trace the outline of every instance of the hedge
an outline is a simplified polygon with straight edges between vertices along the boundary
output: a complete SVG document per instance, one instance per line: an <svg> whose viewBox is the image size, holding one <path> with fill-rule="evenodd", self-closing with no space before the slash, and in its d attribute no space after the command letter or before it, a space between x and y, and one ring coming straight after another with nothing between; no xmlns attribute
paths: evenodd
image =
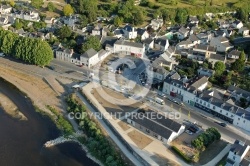
<svg viewBox="0 0 250 166"><path fill-rule="evenodd" d="M188 163L192 163L190 162L194 161L187 156L181 151L177 148L177 147L173 146L170 148L181 157Z"/></svg>

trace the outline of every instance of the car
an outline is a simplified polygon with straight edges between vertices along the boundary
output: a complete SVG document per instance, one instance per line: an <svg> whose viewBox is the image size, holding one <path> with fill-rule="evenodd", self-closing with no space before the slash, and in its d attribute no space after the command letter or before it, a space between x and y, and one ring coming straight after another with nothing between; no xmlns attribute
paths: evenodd
<svg viewBox="0 0 250 166"><path fill-rule="evenodd" d="M4 53L0 53L0 57L4 57L6 55Z"/></svg>
<svg viewBox="0 0 250 166"><path fill-rule="evenodd" d="M55 67L53 66L49 66L47 67L51 70L55 70Z"/></svg>
<svg viewBox="0 0 250 166"><path fill-rule="evenodd" d="M191 130L186 130L185 132L190 135L193 135L193 132L189 131Z"/></svg>
<svg viewBox="0 0 250 166"><path fill-rule="evenodd" d="M164 98L166 98L166 95L162 93L158 93L158 95Z"/></svg>
<svg viewBox="0 0 250 166"><path fill-rule="evenodd" d="M228 125L225 123L219 123L219 125L223 126L221 127L226 127Z"/></svg>

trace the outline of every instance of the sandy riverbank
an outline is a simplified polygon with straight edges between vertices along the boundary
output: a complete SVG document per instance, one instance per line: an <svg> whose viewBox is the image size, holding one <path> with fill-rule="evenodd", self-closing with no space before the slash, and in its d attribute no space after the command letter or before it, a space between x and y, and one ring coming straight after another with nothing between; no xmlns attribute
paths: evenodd
<svg viewBox="0 0 250 166"><path fill-rule="evenodd" d="M20 112L15 104L6 96L0 92L0 107L9 115L14 118L16 118L22 120L27 120L27 118Z"/></svg>

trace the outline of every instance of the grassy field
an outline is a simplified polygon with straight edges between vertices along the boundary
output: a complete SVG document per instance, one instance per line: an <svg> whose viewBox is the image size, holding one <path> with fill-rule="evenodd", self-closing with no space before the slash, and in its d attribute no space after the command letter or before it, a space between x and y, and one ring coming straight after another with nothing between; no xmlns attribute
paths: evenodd
<svg viewBox="0 0 250 166"><path fill-rule="evenodd" d="M164 0L148 0L158 6L161 6L169 8L186 8L198 6L203 6L205 5L205 1L203 0L196 0L196 3L194 4L192 4L186 0L177 0L178 2L178 4L177 5L173 5L169 4ZM213 6L217 7L227 5L233 4L237 2L239 2L239 0L213 0Z"/></svg>

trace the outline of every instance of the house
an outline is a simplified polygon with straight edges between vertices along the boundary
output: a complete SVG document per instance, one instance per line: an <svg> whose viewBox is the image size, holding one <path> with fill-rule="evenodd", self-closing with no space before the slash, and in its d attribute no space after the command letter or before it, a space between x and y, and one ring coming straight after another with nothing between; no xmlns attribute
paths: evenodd
<svg viewBox="0 0 250 166"><path fill-rule="evenodd" d="M194 46L193 42L192 42L189 40L184 40L186 41L182 41L176 45L176 49L179 50L192 48Z"/></svg>
<svg viewBox="0 0 250 166"><path fill-rule="evenodd" d="M85 52L85 53L80 56L80 59L81 65L87 66L88 68L92 67L99 62L99 60L98 53L92 48L90 49Z"/></svg>
<svg viewBox="0 0 250 166"><path fill-rule="evenodd" d="M139 110L138 112L131 115L132 116L127 117L127 123L131 124L132 126L148 135L157 139L161 141L166 144L170 143L172 141L176 138L182 133L184 132L185 128L184 126L177 122L173 120L168 118L161 114L153 111L149 111Z"/></svg>
<svg viewBox="0 0 250 166"><path fill-rule="evenodd" d="M227 52L228 50L233 48L234 46L228 41L230 40L224 37L218 36L220 37L215 37L211 39L210 45L217 48L215 49L219 52Z"/></svg>
<svg viewBox="0 0 250 166"><path fill-rule="evenodd" d="M217 30L216 32L215 30L215 35L216 37L220 36L225 37L227 36L226 32L223 30Z"/></svg>
<svg viewBox="0 0 250 166"><path fill-rule="evenodd" d="M156 40L155 38L154 44L154 48L162 51L166 51L168 49L169 45L168 39L164 38L157 38Z"/></svg>
<svg viewBox="0 0 250 166"><path fill-rule="evenodd" d="M154 48L154 39L152 38L148 38L144 40L143 43L145 46L145 50L148 51L149 51L149 50Z"/></svg>
<svg viewBox="0 0 250 166"><path fill-rule="evenodd" d="M68 49L60 48L55 51L56 55L56 59L65 61L70 62L71 62L71 59L74 52L73 49Z"/></svg>
<svg viewBox="0 0 250 166"><path fill-rule="evenodd" d="M117 30L113 30L115 31L113 32L115 37L119 38L123 37L124 33L125 32L121 29L115 29Z"/></svg>
<svg viewBox="0 0 250 166"><path fill-rule="evenodd" d="M123 30L124 35L123 36L127 39L135 39L137 36L137 32L134 27L131 26L127 24L127 25L124 26L122 30Z"/></svg>
<svg viewBox="0 0 250 166"><path fill-rule="evenodd" d="M237 20L235 20L232 24L232 25L235 29L239 29L243 27L243 23L241 21Z"/></svg>
<svg viewBox="0 0 250 166"><path fill-rule="evenodd" d="M45 21L46 24L53 24L55 20L55 18L53 17L46 17L44 21Z"/></svg>
<svg viewBox="0 0 250 166"><path fill-rule="evenodd" d="M236 100L236 101L240 101L242 99L240 98L245 98L249 103L250 101L250 92L247 91L240 88L236 87L232 85L228 87L227 92L232 96L230 97Z"/></svg>
<svg viewBox="0 0 250 166"><path fill-rule="evenodd" d="M214 71L210 69L201 68L200 67L197 71L198 76L204 76L211 77L214 73Z"/></svg>
<svg viewBox="0 0 250 166"><path fill-rule="evenodd" d="M228 58L233 59L239 59L239 57L241 53L241 52L237 50L233 50L228 53Z"/></svg>
<svg viewBox="0 0 250 166"><path fill-rule="evenodd" d="M159 18L151 20L151 23L150 24L152 28L156 31L157 30L163 26L163 19L160 19Z"/></svg>
<svg viewBox="0 0 250 166"><path fill-rule="evenodd" d="M97 35L101 35L102 33L102 28L101 24L97 24L92 31L92 35L95 35L93 36Z"/></svg>
<svg viewBox="0 0 250 166"><path fill-rule="evenodd" d="M196 96L191 92L198 91L202 91L207 87L208 83L208 77L204 76L200 76L189 79L187 79L187 77L180 78L179 74L175 72L173 72L169 74L164 81L163 88L162 92L164 93L180 99L187 103L188 103ZM176 77L172 77L176 75L178 76Z"/></svg>
<svg viewBox="0 0 250 166"><path fill-rule="evenodd" d="M153 79L160 80L158 81L163 81L168 74L169 73L165 68L165 67L169 67L169 62L164 59L164 58L160 56L160 57L154 60L152 64L151 70L153 71Z"/></svg>
<svg viewBox="0 0 250 166"><path fill-rule="evenodd" d="M199 39L201 44L207 44L211 41L212 35L213 34L206 32L208 33L201 33L196 35L198 39Z"/></svg>
<svg viewBox="0 0 250 166"><path fill-rule="evenodd" d="M140 38L142 42L143 41L148 38L149 38L149 34L146 29L138 28L137 30L137 34Z"/></svg>
<svg viewBox="0 0 250 166"><path fill-rule="evenodd" d="M200 43L201 41L200 40L196 35L192 34L193 35L190 35L188 39L193 43L193 45L201 44Z"/></svg>
<svg viewBox="0 0 250 166"><path fill-rule="evenodd" d="M70 15L72 16L63 17L63 20L64 24L65 24L70 27L75 27L76 22L80 21L79 20L78 16L76 15Z"/></svg>
<svg viewBox="0 0 250 166"><path fill-rule="evenodd" d="M145 46L141 43L139 43L131 42L120 39L121 40L117 40L114 44L114 53L118 53L122 54L131 55L139 58L143 58L143 57L145 53Z"/></svg>
<svg viewBox="0 0 250 166"><path fill-rule="evenodd" d="M111 54L111 52L109 51L107 51L103 49L102 48L99 52L98 50L98 55L99 61L102 61L103 60Z"/></svg>
<svg viewBox="0 0 250 166"><path fill-rule="evenodd" d="M190 53L189 58L193 59L202 60L202 61L208 58L210 58L211 53L212 54L216 54L216 49L214 47L207 45L197 44L199 45L195 45Z"/></svg>
<svg viewBox="0 0 250 166"><path fill-rule="evenodd" d="M249 36L249 29L246 27L242 27L239 29L239 33L243 35L243 37L248 36Z"/></svg>
<svg viewBox="0 0 250 166"><path fill-rule="evenodd" d="M229 20L218 20L217 24L218 24L220 29L226 29L230 27L230 23Z"/></svg>
<svg viewBox="0 0 250 166"><path fill-rule="evenodd" d="M11 13L12 9L12 7L8 5L0 5L0 14L7 14Z"/></svg>
<svg viewBox="0 0 250 166"><path fill-rule="evenodd" d="M34 10L25 11L21 10L19 10L21 11L17 10L13 13L13 17L19 18L25 20L31 21L38 22L40 21L40 17L38 12Z"/></svg>
<svg viewBox="0 0 250 166"><path fill-rule="evenodd" d="M234 144L232 145L226 160L227 161L226 166L249 166L250 164L250 146L243 142L238 140L235 140Z"/></svg>
<svg viewBox="0 0 250 166"><path fill-rule="evenodd" d="M223 62L225 65L226 60L226 56L219 54L215 54L214 53L210 54L210 57L208 58L208 62L210 62L214 68L214 64L217 62Z"/></svg>
<svg viewBox="0 0 250 166"><path fill-rule="evenodd" d="M178 39L182 40L188 36L189 30L188 30L182 26L178 31L177 33Z"/></svg>
<svg viewBox="0 0 250 166"><path fill-rule="evenodd" d="M0 19L0 25L4 25L8 24L8 17L1 16Z"/></svg>
<svg viewBox="0 0 250 166"><path fill-rule="evenodd" d="M101 39L101 44L103 48L107 51L109 51L113 52L114 47L114 43L118 40L118 38L109 36L103 36Z"/></svg>
<svg viewBox="0 0 250 166"><path fill-rule="evenodd" d="M192 24L198 25L199 24L199 20L198 20L197 16L189 16L188 22Z"/></svg>

